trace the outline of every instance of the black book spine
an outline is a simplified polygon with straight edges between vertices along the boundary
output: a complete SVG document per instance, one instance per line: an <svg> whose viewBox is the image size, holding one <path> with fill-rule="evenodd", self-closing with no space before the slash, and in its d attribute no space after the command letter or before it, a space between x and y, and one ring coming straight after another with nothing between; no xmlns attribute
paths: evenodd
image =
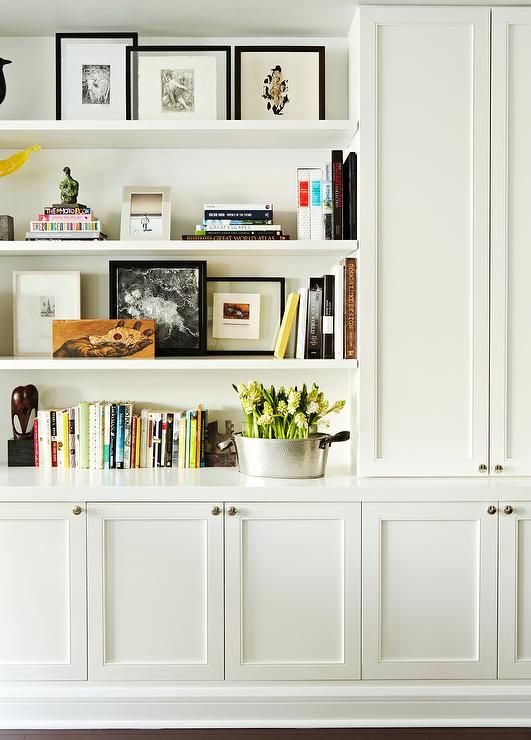
<svg viewBox="0 0 531 740"><path fill-rule="evenodd" d="M333 235L333 239L338 240L343 239L343 154L342 150L332 150L332 194L333 198L332 207Z"/></svg>
<svg viewBox="0 0 531 740"><path fill-rule="evenodd" d="M323 276L323 308L322 331L322 355L323 359L334 359L335 353L334 343L335 287L335 275L328 274Z"/></svg>
<svg viewBox="0 0 531 740"><path fill-rule="evenodd" d="M172 467L172 457L174 426L174 413L167 413L166 430L165 448L164 457L164 467Z"/></svg>
<svg viewBox="0 0 531 740"><path fill-rule="evenodd" d="M116 404L111 404L110 411L110 433L109 456L109 469L116 469L116 417L117 411Z"/></svg>
<svg viewBox="0 0 531 740"><path fill-rule="evenodd" d="M236 210L232 211L212 210L207 210L203 212L205 220L248 220L267 221L273 218L273 210Z"/></svg>
<svg viewBox="0 0 531 740"><path fill-rule="evenodd" d="M306 359L321 359L322 355L322 324L323 286L323 277L319 278L310 278L308 294L307 323L306 348Z"/></svg>
<svg viewBox="0 0 531 740"><path fill-rule="evenodd" d="M345 239L357 239L357 154L354 152L350 152L344 167L344 186L343 199L344 215L343 222Z"/></svg>

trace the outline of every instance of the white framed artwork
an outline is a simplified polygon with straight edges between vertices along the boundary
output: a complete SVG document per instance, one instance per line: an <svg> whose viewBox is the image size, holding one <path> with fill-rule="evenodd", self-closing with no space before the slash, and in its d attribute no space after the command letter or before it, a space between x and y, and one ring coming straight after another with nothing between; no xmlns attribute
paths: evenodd
<svg viewBox="0 0 531 740"><path fill-rule="evenodd" d="M171 190L170 186L158 187L126 186L123 192L120 239L124 241L131 240L169 240L171 228Z"/></svg>
<svg viewBox="0 0 531 740"><path fill-rule="evenodd" d="M213 293L213 312L212 337L216 339L224 338L243 339L258 339L260 335L260 293Z"/></svg>
<svg viewBox="0 0 531 740"><path fill-rule="evenodd" d="M14 271L13 276L13 350L15 357L52 355L52 319L80 319L80 271Z"/></svg>

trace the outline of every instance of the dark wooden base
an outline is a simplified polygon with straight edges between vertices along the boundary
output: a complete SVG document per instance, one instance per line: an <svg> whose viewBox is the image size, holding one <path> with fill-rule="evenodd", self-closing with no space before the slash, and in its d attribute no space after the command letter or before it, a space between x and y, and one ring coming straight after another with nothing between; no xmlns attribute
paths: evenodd
<svg viewBox="0 0 531 740"><path fill-rule="evenodd" d="M8 439L8 467L34 467L34 443L33 439L25 440L20 440Z"/></svg>

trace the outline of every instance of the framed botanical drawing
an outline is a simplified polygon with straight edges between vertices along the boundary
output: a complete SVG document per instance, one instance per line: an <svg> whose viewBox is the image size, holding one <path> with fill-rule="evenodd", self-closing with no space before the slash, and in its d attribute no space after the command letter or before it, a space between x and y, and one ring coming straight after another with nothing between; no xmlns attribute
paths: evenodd
<svg viewBox="0 0 531 740"><path fill-rule="evenodd" d="M155 322L155 351L158 356L171 356L204 354L206 347L206 261L157 261L147 260L143 261L110 261L109 266L110 298L110 318L140 321L152 318Z"/></svg>
<svg viewBox="0 0 531 740"><path fill-rule="evenodd" d="M266 120L281 119L316 120L325 118L325 46L236 46L235 51L235 118L245 120Z"/></svg>
<svg viewBox="0 0 531 740"><path fill-rule="evenodd" d="M285 293L285 279L272 277L246 277L224 278L208 277L207 282L207 349L210 354L245 354L262 355L273 354L276 339L284 311Z"/></svg>
<svg viewBox="0 0 531 740"><path fill-rule="evenodd" d="M31 356L50 355L52 350L52 320L57 319L80 319L80 271L15 271L13 275L13 347L15 356Z"/></svg>
<svg viewBox="0 0 531 740"><path fill-rule="evenodd" d="M120 237L121 240L169 240L171 228L171 187L158 187L126 186L123 191Z"/></svg>
<svg viewBox="0 0 531 740"><path fill-rule="evenodd" d="M143 120L204 120L231 119L231 51L229 46L135 46L126 48L127 108L127 118Z"/></svg>
<svg viewBox="0 0 531 740"><path fill-rule="evenodd" d="M138 44L138 34L133 32L121 33L56 33L56 119L61 120L126 120L126 46Z"/></svg>

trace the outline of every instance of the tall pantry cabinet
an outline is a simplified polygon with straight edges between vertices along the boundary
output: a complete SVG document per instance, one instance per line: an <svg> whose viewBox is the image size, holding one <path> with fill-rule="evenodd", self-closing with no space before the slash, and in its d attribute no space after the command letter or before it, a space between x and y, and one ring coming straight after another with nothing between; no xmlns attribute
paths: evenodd
<svg viewBox="0 0 531 740"><path fill-rule="evenodd" d="M528 195L531 190L531 96L527 90L531 56L531 9L446 7L361 8L360 153L361 206L360 217L360 475L484 475L490 473L528 474L531 469L531 345L529 338L531 255L531 212Z"/></svg>

